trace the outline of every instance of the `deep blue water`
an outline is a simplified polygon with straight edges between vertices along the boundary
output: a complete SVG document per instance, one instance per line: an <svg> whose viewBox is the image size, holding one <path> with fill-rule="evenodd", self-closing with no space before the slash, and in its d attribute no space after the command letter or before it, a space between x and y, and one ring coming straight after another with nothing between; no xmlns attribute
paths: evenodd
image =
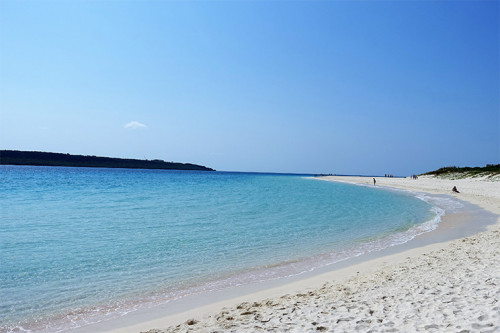
<svg viewBox="0 0 500 333"><path fill-rule="evenodd" d="M186 294L295 274L365 252L403 242L433 225L437 220L431 205L408 194L373 188L321 181L304 176L242 173L76 168L1 166L0 171L0 332L7 332L17 327L50 332L103 319L101 314L108 313L110 318L146 306L151 306Z"/></svg>

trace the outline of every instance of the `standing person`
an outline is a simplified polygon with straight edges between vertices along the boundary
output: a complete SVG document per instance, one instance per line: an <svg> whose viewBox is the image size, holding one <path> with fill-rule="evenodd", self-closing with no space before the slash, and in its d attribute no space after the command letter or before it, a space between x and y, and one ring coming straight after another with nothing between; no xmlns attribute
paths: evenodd
<svg viewBox="0 0 500 333"><path fill-rule="evenodd" d="M376 181L374 177L373 179L374 187L376 185Z"/></svg>

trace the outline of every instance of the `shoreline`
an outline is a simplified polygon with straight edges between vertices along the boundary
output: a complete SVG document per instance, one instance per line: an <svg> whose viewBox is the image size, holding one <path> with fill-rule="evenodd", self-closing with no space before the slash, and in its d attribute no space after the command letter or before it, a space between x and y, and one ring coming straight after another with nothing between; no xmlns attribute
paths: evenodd
<svg viewBox="0 0 500 333"><path fill-rule="evenodd" d="M119 333L144 331L150 329L162 329L168 326L179 324L182 330L205 331L213 329L221 329L221 325L228 325L236 328L240 325L248 325L254 321L259 324L258 320L253 320L254 314L242 316L241 321L236 318L225 320L214 320L215 315L224 308L236 315L241 311L237 308L239 303L260 301L271 298L278 300L284 300L282 296L286 294L288 298L297 299L298 295L288 296L292 294L314 293L315 297L320 297L317 290L324 288L325 284L337 286L343 283L362 276L370 276L381 270L401 264L410 258L414 260L433 252L445 249L457 240L442 240L430 238L430 243L412 241L390 248L370 253L319 269L311 274L305 273L290 279L286 278L252 286L242 286L204 295L192 295L176 301L163 307L139 313L133 313L121 318L76 329L70 332L90 332L95 331ZM495 224L488 226L486 233L490 233L498 229L500 209L500 196L497 192L486 196L475 191L467 191L454 196L471 204L476 205L496 215ZM385 186L426 193L451 195L451 191L447 190L445 186L446 180L432 179L432 183L438 182L443 189L426 186L417 180L394 178L377 178L377 183ZM321 180L347 182L353 184L366 185L373 179L361 177L322 177ZM478 218L473 216L462 216L460 223L467 225L471 218ZM193 318L201 322L190 326L185 322ZM276 311L271 308L266 310L266 314L277 315ZM427 239L429 234L439 234L436 230L423 234ZM259 306L247 312L262 310ZM471 179L465 181L471 184ZM461 183L458 188L464 188ZM168 308L176 307L174 311ZM442 228L443 221L438 229ZM481 186L486 182L480 182Z"/></svg>

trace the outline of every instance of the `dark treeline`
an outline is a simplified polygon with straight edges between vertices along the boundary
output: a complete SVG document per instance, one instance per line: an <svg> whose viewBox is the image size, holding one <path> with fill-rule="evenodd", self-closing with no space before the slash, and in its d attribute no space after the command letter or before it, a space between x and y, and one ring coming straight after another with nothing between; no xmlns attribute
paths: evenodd
<svg viewBox="0 0 500 333"><path fill-rule="evenodd" d="M466 173L470 174L491 173L496 174L496 173L500 174L500 164L489 164L484 167L455 167L457 166L444 167L437 170L425 173L425 175L441 175L453 173Z"/></svg>
<svg viewBox="0 0 500 333"><path fill-rule="evenodd" d="M43 166L90 167L117 168L148 169L192 170L209 171L214 171L216 170L199 165L187 163L167 162L158 159L152 160L127 159L66 154L45 152L29 151L0 150L0 165L20 165Z"/></svg>

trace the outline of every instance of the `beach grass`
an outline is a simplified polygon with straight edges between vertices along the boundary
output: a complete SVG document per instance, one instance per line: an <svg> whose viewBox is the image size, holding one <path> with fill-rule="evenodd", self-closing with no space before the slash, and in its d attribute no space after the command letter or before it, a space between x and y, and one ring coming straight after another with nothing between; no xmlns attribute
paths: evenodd
<svg viewBox="0 0 500 333"><path fill-rule="evenodd" d="M435 176L440 178L451 179L483 178L487 180L497 180L500 176L500 164L488 164L483 167L464 167L450 166L441 168L437 170L431 171L421 175L430 175Z"/></svg>

